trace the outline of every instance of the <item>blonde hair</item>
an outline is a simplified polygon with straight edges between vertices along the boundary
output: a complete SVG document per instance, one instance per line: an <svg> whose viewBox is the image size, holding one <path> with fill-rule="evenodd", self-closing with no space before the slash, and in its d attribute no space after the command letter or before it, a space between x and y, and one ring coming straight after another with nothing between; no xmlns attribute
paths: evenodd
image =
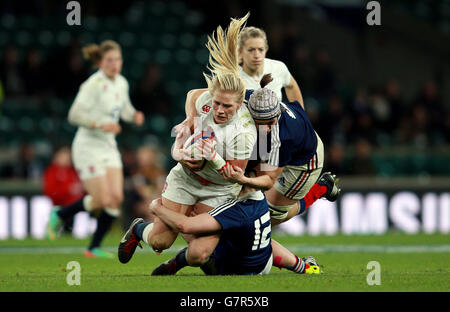
<svg viewBox="0 0 450 312"><path fill-rule="evenodd" d="M240 37L239 38L239 42L238 49L241 50L244 46L246 41L250 38L262 38L265 42L266 49L267 51L269 47L268 44L267 36L265 32L265 31L259 28L251 26L252 27L245 27L241 33Z"/></svg>
<svg viewBox="0 0 450 312"><path fill-rule="evenodd" d="M82 48L83 57L88 60L92 61L94 65L94 67L98 67L100 62L102 58L108 51L112 50L116 50L121 51L121 49L120 45L116 42L112 40L104 40L100 45L93 43L95 44L89 44Z"/></svg>
<svg viewBox="0 0 450 312"><path fill-rule="evenodd" d="M211 75L204 74L208 87L209 93L214 94L217 90L234 92L237 96L236 100L238 103L242 103L245 97L245 83L239 74L239 59L237 46L238 44L238 39L244 25L248 18L250 13L249 13L240 19L232 19L227 29L224 31L221 26L218 26L216 32L211 35L213 36L208 36L208 41L206 45L210 53L209 60L209 66L206 67L211 71Z"/></svg>

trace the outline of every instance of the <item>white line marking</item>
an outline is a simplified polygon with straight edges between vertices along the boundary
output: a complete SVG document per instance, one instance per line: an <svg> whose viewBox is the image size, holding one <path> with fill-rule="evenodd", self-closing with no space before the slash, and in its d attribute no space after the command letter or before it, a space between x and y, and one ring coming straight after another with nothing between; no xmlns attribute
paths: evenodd
<svg viewBox="0 0 450 312"><path fill-rule="evenodd" d="M285 247L294 253L380 253L450 253L450 244L428 245L314 245L288 244ZM87 249L84 247L42 246L30 246L28 247L14 246L8 247L0 247L0 254L70 254L77 253L81 254ZM185 247L185 245L174 245L163 253L174 253ZM114 253L117 252L117 247L105 246L103 250ZM149 247L144 247L144 249L136 252L140 253L153 253L153 250Z"/></svg>

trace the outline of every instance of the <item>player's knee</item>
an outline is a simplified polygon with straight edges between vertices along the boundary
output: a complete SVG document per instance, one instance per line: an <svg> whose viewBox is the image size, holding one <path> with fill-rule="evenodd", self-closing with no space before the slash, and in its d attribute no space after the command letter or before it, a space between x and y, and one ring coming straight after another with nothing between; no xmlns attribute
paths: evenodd
<svg viewBox="0 0 450 312"><path fill-rule="evenodd" d="M170 248L171 245L168 241L161 238L157 236L152 236L148 238L149 245L155 250L165 250L169 248Z"/></svg>
<svg viewBox="0 0 450 312"><path fill-rule="evenodd" d="M201 265L205 263L209 258L210 254L209 250L202 248L191 248L191 246L188 250L187 255L187 260L190 265Z"/></svg>
<svg viewBox="0 0 450 312"><path fill-rule="evenodd" d="M117 192L119 193L114 193L112 196L112 201L116 206L120 206L122 203L124 199L124 196L122 192Z"/></svg>
<svg viewBox="0 0 450 312"><path fill-rule="evenodd" d="M93 195L92 198L92 207L93 209L97 209L101 208L108 207L112 204L111 197L110 198L109 194L101 194L97 195Z"/></svg>

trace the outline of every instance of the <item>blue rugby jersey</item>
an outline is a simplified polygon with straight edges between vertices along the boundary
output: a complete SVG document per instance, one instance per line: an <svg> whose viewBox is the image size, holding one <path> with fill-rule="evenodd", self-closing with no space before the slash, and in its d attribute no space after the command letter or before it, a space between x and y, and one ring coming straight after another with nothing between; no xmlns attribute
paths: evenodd
<svg viewBox="0 0 450 312"><path fill-rule="evenodd" d="M257 274L263 271L272 254L270 215L266 198L259 200L248 199L243 201L230 200L208 212L211 215L221 224L222 228L221 236L218 244L215 249L216 265L219 274L224 275L244 275Z"/></svg>
<svg viewBox="0 0 450 312"><path fill-rule="evenodd" d="M255 153L257 152L258 161L268 162L271 166L282 167L288 165L293 165L298 166L303 165L309 161L315 153L317 148L317 137L314 129L306 113L297 101L286 103L281 103L285 110L280 116L276 125L272 128L271 132L267 135L267 143L263 142L263 144L268 144L266 149L259 149L261 138L258 131L258 140L254 149L251 160L255 158ZM254 90L246 90L245 104L247 104L249 98ZM253 167L257 164L253 161L249 167Z"/></svg>

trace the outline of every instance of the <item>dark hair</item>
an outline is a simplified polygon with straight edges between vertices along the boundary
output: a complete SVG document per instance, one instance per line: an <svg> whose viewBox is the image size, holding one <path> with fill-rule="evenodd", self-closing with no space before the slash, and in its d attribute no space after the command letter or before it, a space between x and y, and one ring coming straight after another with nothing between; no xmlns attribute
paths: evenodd
<svg viewBox="0 0 450 312"><path fill-rule="evenodd" d="M266 74L265 74L262 78L260 82L261 89L262 88L263 88L271 82L273 81L273 79L270 73Z"/></svg>

